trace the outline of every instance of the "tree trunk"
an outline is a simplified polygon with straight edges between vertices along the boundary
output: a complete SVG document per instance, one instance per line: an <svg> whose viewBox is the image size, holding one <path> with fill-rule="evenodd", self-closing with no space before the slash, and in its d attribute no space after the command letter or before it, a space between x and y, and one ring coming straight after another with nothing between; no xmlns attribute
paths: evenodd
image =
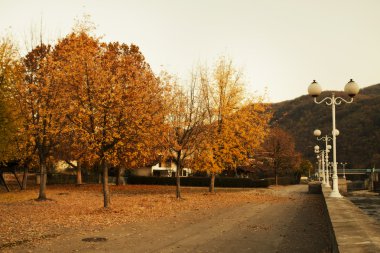
<svg viewBox="0 0 380 253"><path fill-rule="evenodd" d="M22 190L22 186L19 180L16 172L13 172L15 178L20 188L20 190Z"/></svg>
<svg viewBox="0 0 380 253"><path fill-rule="evenodd" d="M104 157L101 163L103 175L102 173L102 180L104 203L104 208L108 208L110 205L110 194L108 182L108 168L104 159Z"/></svg>
<svg viewBox="0 0 380 253"><path fill-rule="evenodd" d="M25 165L24 168L24 170L22 182L22 190L26 190L27 186L28 174L28 165Z"/></svg>
<svg viewBox="0 0 380 253"><path fill-rule="evenodd" d="M81 162L82 161L78 160L77 165L77 178L76 182L77 180L77 185L81 185L82 183L82 175L81 166Z"/></svg>
<svg viewBox="0 0 380 253"><path fill-rule="evenodd" d="M176 197L177 199L181 199L181 195L180 182L180 178L179 174L180 169L177 168L176 177Z"/></svg>
<svg viewBox="0 0 380 253"><path fill-rule="evenodd" d="M44 155L41 155L40 158L40 184L39 195L37 200L41 201L46 200L47 200L46 195L46 159Z"/></svg>
<svg viewBox="0 0 380 253"><path fill-rule="evenodd" d="M211 174L209 189L210 194L211 193L215 193L215 186L214 188L215 182L215 174L213 171Z"/></svg>
<svg viewBox="0 0 380 253"><path fill-rule="evenodd" d="M125 169L124 167L120 167L119 169L118 167L118 174L116 182L116 185L125 185L125 178L124 180Z"/></svg>
<svg viewBox="0 0 380 253"><path fill-rule="evenodd" d="M182 169L181 166L181 150L179 151L177 151L177 162L176 179L176 197L177 199L181 199L181 195L180 182L180 174Z"/></svg>
<svg viewBox="0 0 380 253"><path fill-rule="evenodd" d="M0 173L0 180L2 184L3 184L7 191L8 192L10 192L10 190L7 184L6 183L6 182L3 176L3 173Z"/></svg>
<svg viewBox="0 0 380 253"><path fill-rule="evenodd" d="M277 186L278 185L278 181L277 168L275 168L275 185Z"/></svg>

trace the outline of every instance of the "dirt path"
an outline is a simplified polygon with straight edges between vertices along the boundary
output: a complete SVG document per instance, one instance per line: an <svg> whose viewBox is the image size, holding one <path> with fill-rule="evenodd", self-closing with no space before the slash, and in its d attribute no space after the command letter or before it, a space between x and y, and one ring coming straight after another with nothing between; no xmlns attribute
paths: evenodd
<svg viewBox="0 0 380 253"><path fill-rule="evenodd" d="M90 234L83 234L63 235L57 238L49 240L37 248L13 248L12 252L160 252L329 252L329 244L327 222L323 213L323 204L321 195L315 195L307 194L307 185L297 185L280 188L277 194L284 196L287 201L265 203L249 203L224 209L204 211L195 210L167 219L158 220L154 222L143 222L119 226L110 228ZM81 240L90 237L106 238L106 241L92 242L86 242Z"/></svg>

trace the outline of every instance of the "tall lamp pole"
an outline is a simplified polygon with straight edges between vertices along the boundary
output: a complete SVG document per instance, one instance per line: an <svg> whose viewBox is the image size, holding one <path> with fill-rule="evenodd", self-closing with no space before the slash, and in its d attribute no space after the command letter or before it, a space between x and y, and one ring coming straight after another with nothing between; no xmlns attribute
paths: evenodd
<svg viewBox="0 0 380 253"><path fill-rule="evenodd" d="M344 91L350 96L350 100L346 100L340 97L335 97L334 91L331 97L326 97L318 102L317 97L321 94L322 90L321 86L314 80L308 87L308 92L310 96L314 97L314 101L316 104L320 104L324 103L329 106L332 105L332 129L333 151L333 189L331 193L330 192L330 197L342 197L338 189L337 163L336 160L336 137L337 133L335 119L335 105L340 105L342 102L347 103L353 103L353 97L359 93L359 86L351 79L345 86Z"/></svg>
<svg viewBox="0 0 380 253"><path fill-rule="evenodd" d="M330 151L332 147L328 143L328 142L333 139L327 135L326 135L322 137L318 137L321 136L321 132L319 129L315 129L313 133L315 137L316 137L318 141L324 141L325 143L325 158L324 156L326 167L326 184L324 184L328 187L332 187L330 185L328 165L329 163L328 158L328 154ZM337 133L338 136L339 132L339 130Z"/></svg>
<svg viewBox="0 0 380 253"><path fill-rule="evenodd" d="M325 150L320 150L318 145L317 144L314 148L314 152L317 154L317 158L319 163L322 168L322 184L325 185L326 185L327 179L326 181L325 166Z"/></svg>
<svg viewBox="0 0 380 253"><path fill-rule="evenodd" d="M317 178L318 178L318 181L321 181L320 174L321 176L321 166L319 152L319 147L317 144L314 148L314 152L316 155L317 160L316 163L317 169L317 173L315 173Z"/></svg>
<svg viewBox="0 0 380 253"><path fill-rule="evenodd" d="M345 172L345 165L347 165L347 162L341 162L341 164L343 167L343 178L346 179Z"/></svg>
<svg viewBox="0 0 380 253"><path fill-rule="evenodd" d="M319 177L320 173L320 168L319 157L317 154L317 160L315 164L316 164L316 168L317 168L314 174L314 177L320 181L320 175Z"/></svg>

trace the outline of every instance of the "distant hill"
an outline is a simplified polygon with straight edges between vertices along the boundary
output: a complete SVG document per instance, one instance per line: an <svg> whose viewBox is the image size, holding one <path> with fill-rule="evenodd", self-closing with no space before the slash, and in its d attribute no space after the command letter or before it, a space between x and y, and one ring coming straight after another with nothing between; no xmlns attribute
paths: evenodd
<svg viewBox="0 0 380 253"><path fill-rule="evenodd" d="M348 167L361 168L369 168L373 167L371 160L374 154L380 154L380 83L372 86L361 89L359 94L354 99L353 104L343 104L336 106L336 126L340 133L337 139L337 162L349 162ZM317 143L316 139L313 135L313 130L317 128L321 130L323 134L327 134L331 135L332 127L332 115L331 106L321 105L314 104L312 97L305 95L292 100L276 103L272 105L274 116L272 120L272 124L277 124L284 129L290 132L294 137L296 141L296 148L307 158L314 162L316 161L313 151L314 145L325 146L322 142ZM319 101L326 96L331 96L331 91L327 91L322 93L318 100ZM342 92L335 92L336 96L344 97L346 99L350 99ZM330 155L332 161L332 151ZM379 163L376 167L380 167Z"/></svg>

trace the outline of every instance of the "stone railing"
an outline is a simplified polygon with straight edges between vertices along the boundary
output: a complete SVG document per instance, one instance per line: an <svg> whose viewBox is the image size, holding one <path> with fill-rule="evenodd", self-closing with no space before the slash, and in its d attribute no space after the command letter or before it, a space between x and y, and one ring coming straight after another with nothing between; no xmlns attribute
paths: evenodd
<svg viewBox="0 0 380 253"><path fill-rule="evenodd" d="M380 224L374 219L366 214L345 197L341 198L333 198L329 197L332 188L322 187L322 193L324 197L329 218L331 222L331 234L330 234L333 245L332 252L348 253L373 252L380 252Z"/></svg>

